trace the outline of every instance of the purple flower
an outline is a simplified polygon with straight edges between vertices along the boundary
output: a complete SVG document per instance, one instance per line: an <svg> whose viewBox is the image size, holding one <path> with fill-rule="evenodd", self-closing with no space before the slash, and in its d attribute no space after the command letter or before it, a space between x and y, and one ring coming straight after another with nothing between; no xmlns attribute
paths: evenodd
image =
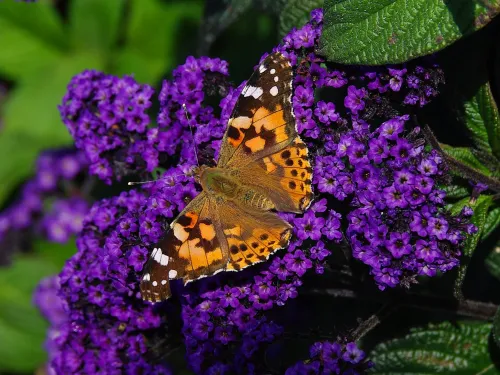
<svg viewBox="0 0 500 375"><path fill-rule="evenodd" d="M396 117L389 120L383 123L379 129L381 136L387 139L393 140L397 140L399 134L403 132L405 122L409 119L409 115L404 116Z"/></svg>
<svg viewBox="0 0 500 375"><path fill-rule="evenodd" d="M293 254L286 254L284 258L286 262L287 266L290 270L290 271L295 272L298 276L302 276L307 270L313 266L311 260L307 258L303 252L299 250Z"/></svg>
<svg viewBox="0 0 500 375"><path fill-rule="evenodd" d="M365 358L365 353L357 347L355 343L348 343L345 348L345 352L342 357L344 360L353 364L357 364Z"/></svg>
<svg viewBox="0 0 500 375"><path fill-rule="evenodd" d="M325 222L325 219L321 217L316 217L312 211L307 211L303 217L295 220L295 224L297 227L297 235L299 239L304 240L309 239L316 240L320 239L321 235L321 230Z"/></svg>
<svg viewBox="0 0 500 375"><path fill-rule="evenodd" d="M429 233L435 236L439 239L442 240L446 238L446 234L448 230L449 226L447 221L445 219L441 218L431 217L428 222L428 229Z"/></svg>
<svg viewBox="0 0 500 375"><path fill-rule="evenodd" d="M328 124L331 122L338 121L336 120L340 117L339 116L335 111L335 107L334 103L330 102L326 103L322 101L321 101L319 102L318 102L315 111L314 109L314 113L317 117L319 121L323 123Z"/></svg>
<svg viewBox="0 0 500 375"><path fill-rule="evenodd" d="M360 89L355 89L357 88L352 85L348 87L348 94L344 100L345 107L349 109L355 114L364 109L365 107L365 103L363 100L366 95L366 91L364 88Z"/></svg>
<svg viewBox="0 0 500 375"><path fill-rule="evenodd" d="M412 247L409 243L410 239L410 235L407 233L398 233L392 232L389 236L389 240L386 242L387 248L396 259L400 258L404 255L410 254L412 250Z"/></svg>

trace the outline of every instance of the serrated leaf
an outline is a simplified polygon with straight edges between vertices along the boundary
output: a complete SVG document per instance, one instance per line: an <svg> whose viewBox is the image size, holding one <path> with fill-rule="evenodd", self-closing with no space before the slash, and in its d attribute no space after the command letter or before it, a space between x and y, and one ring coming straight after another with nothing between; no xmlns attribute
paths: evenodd
<svg viewBox="0 0 500 375"><path fill-rule="evenodd" d="M291 0L286 2L280 14L279 23L279 32L281 37L285 36L293 27L297 28L301 27L309 20L311 11L317 8L322 8L323 6L324 0Z"/></svg>
<svg viewBox="0 0 500 375"><path fill-rule="evenodd" d="M465 197L469 195L469 190L465 187L457 185L446 185L446 186L439 187L446 192L446 198L451 199L460 199Z"/></svg>
<svg viewBox="0 0 500 375"><path fill-rule="evenodd" d="M138 81L153 84L157 83L163 74L172 69L175 62L175 49L181 26L190 21L197 23L202 16L202 4L198 1L191 1L187 6L185 2L173 2L166 4L159 0L142 0L130 2L130 18L127 25L124 48L119 51L113 72L118 75L133 74Z"/></svg>
<svg viewBox="0 0 500 375"><path fill-rule="evenodd" d="M472 139L479 150L494 154L500 161L500 118L497 107L488 82L485 85L481 86L475 96L469 101L465 103L466 124L472 135Z"/></svg>
<svg viewBox="0 0 500 375"><path fill-rule="evenodd" d="M414 374L422 375L442 373L470 375L471 374L500 374L490 359L488 348L488 338L491 328L491 324L479 322L463 322L456 325L447 322L436 325L430 325L425 328L414 329L404 337L377 345L369 355L370 359L375 363L372 373L383 375L407 375Z"/></svg>
<svg viewBox="0 0 500 375"><path fill-rule="evenodd" d="M486 258L485 260L485 264L489 272L495 277L499 280L500 280L500 242Z"/></svg>
<svg viewBox="0 0 500 375"><path fill-rule="evenodd" d="M3 125L0 135L0 157L4 162L0 163L0 205L10 191L18 184L31 172L38 153L44 149L61 146L71 143L71 137L60 119L57 106L61 101L71 77L86 69L98 69L102 68L102 62L91 55L71 55L59 60L49 68L28 77L17 85L10 93L3 108Z"/></svg>
<svg viewBox="0 0 500 375"><path fill-rule="evenodd" d="M58 268L49 262L37 257L29 256L23 256L15 259L11 266L0 269L0 338L0 370L16 372L28 372L32 373L46 360L46 354L43 348L47 326L47 324L31 301L33 292L35 288L41 279L57 272Z"/></svg>
<svg viewBox="0 0 500 375"><path fill-rule="evenodd" d="M500 207L496 207L494 208L489 210L485 223L482 235L481 240L484 240L486 238L497 229L500 225Z"/></svg>
<svg viewBox="0 0 500 375"><path fill-rule="evenodd" d="M374 65L392 63L399 63L443 49L463 36L481 28L500 12L500 3L496 0L485 1L459 0L450 1L436 0L325 0L325 19L323 33L321 39L321 52L331 61L347 64L361 64Z"/></svg>
<svg viewBox="0 0 500 375"><path fill-rule="evenodd" d="M15 80L33 73L56 62L67 48L67 44L62 23L53 5L42 1L30 4L11 0L7 1L0 1L0 43L2 47L0 53L0 74L10 79Z"/></svg>
<svg viewBox="0 0 500 375"><path fill-rule="evenodd" d="M471 203L469 198L465 198L453 205L450 211L453 215L458 214L464 206L470 206L475 211L470 221L478 228L477 232L471 235L468 235L463 248L463 254L460 263L454 291L456 297L460 299L462 297L461 290L462 286L470 260L481 238L485 228L488 211L493 202L493 198L488 195L480 195L475 201Z"/></svg>
<svg viewBox="0 0 500 375"><path fill-rule="evenodd" d="M110 52L117 40L120 22L124 12L125 0L104 1L100 0L71 0L69 10L69 37L72 42L73 47L77 50L86 50L100 55L104 59Z"/></svg>
<svg viewBox="0 0 500 375"><path fill-rule="evenodd" d="M474 169L483 174L490 176L491 172L479 161L473 153L470 148L464 147L452 147L448 145L441 144L443 150L449 155L455 159Z"/></svg>

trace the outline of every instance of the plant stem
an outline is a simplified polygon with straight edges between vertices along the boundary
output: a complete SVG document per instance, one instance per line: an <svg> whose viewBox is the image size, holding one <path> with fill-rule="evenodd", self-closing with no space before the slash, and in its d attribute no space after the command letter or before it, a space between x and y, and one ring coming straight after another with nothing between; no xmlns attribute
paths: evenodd
<svg viewBox="0 0 500 375"><path fill-rule="evenodd" d="M386 303L378 312L372 315L367 319L361 322L355 330L347 337L347 341L352 342L350 341L356 342L377 326L381 323L383 319L389 315L394 309L397 305Z"/></svg>

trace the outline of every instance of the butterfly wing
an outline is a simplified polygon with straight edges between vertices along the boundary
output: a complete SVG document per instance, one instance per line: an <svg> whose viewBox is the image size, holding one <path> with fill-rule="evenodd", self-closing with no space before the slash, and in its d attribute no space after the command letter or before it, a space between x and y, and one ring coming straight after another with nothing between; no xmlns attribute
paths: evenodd
<svg viewBox="0 0 500 375"><path fill-rule="evenodd" d="M234 169L240 181L269 196L278 211L293 212L303 212L312 201L312 169L309 161L307 147L297 134L291 100L293 73L290 63L282 54L276 53L268 56L254 73L241 93L229 122L227 131L222 142L218 167Z"/></svg>
<svg viewBox="0 0 500 375"><path fill-rule="evenodd" d="M312 186L312 170L308 156L308 151L304 142L297 136L292 143L283 149L277 152L256 160L241 168L238 172L239 177L244 181L248 181L247 185L256 189L260 187L273 202L278 211L302 213L311 203L313 197Z"/></svg>
<svg viewBox="0 0 500 375"><path fill-rule="evenodd" d="M223 240L228 248L229 260L225 271L237 271L252 265L266 260L273 253L278 249L286 247L289 241L291 234L291 226L274 212L258 211L254 211L246 207L240 206L230 202L226 202L218 206L219 222L224 235Z"/></svg>
<svg viewBox="0 0 500 375"><path fill-rule="evenodd" d="M250 78L239 97L229 121L227 129L221 145L219 156L218 167L227 167L238 168L247 164L248 162L276 152L284 148L293 141L296 135L295 121L292 110L291 101L293 73L289 61L281 53L275 53L268 56Z"/></svg>
<svg viewBox="0 0 500 375"><path fill-rule="evenodd" d="M143 299L153 302L158 302L169 298L171 294L169 280L182 278L186 282L194 280L203 276L210 275L224 268L228 261L227 247L222 248L220 239L223 234L218 231L220 227L217 216L212 214L216 211L214 206L215 202L203 192L194 198L171 224L171 228L160 242L157 247L153 249L144 269L140 285L141 295Z"/></svg>

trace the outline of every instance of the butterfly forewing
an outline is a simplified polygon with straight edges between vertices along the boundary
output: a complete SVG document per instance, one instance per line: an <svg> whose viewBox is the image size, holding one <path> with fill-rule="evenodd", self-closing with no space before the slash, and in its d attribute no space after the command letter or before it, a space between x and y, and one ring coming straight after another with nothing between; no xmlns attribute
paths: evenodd
<svg viewBox="0 0 500 375"><path fill-rule="evenodd" d="M290 63L283 55L277 53L268 56L260 65L248 81L239 97L231 116L221 147L218 167L230 166L234 168L244 165L249 161L275 152L285 147L294 139L296 134L295 121L293 114L291 102L293 72Z"/></svg>

